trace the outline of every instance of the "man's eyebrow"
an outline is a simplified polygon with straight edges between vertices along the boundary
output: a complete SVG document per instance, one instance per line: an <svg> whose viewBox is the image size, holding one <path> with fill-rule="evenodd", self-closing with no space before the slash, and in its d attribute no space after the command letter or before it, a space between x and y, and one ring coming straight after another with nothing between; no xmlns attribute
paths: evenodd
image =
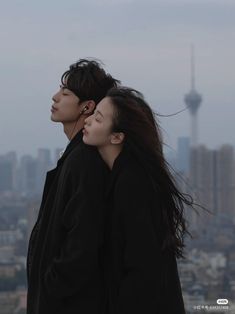
<svg viewBox="0 0 235 314"><path fill-rule="evenodd" d="M65 85L60 85L60 88L64 90L64 89L68 89L69 88Z"/></svg>

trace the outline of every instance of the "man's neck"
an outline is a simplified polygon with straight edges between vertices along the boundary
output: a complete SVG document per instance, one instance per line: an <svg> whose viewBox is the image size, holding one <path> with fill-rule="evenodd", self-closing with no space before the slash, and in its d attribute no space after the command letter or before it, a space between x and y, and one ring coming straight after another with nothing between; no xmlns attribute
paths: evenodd
<svg viewBox="0 0 235 314"><path fill-rule="evenodd" d="M84 121L82 120L81 122L80 120L76 122L72 122L63 124L64 129L64 133L65 133L69 141L71 141L75 136L84 126Z"/></svg>

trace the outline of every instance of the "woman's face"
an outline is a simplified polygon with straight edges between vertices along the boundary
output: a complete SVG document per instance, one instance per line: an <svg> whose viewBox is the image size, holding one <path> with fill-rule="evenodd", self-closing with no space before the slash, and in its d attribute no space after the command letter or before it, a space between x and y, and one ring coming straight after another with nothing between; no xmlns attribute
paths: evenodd
<svg viewBox="0 0 235 314"><path fill-rule="evenodd" d="M98 104L93 114L86 119L85 118L85 123L83 133L83 140L86 144L95 146L99 147L103 147L111 144L112 132L113 119L115 111L114 107L109 97L104 97Z"/></svg>

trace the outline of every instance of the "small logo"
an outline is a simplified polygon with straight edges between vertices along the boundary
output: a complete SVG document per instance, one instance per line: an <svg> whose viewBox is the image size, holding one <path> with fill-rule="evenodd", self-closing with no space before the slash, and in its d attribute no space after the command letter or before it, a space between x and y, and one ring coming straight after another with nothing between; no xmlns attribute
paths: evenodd
<svg viewBox="0 0 235 314"><path fill-rule="evenodd" d="M217 299L217 304L224 305L228 304L228 300L226 299Z"/></svg>

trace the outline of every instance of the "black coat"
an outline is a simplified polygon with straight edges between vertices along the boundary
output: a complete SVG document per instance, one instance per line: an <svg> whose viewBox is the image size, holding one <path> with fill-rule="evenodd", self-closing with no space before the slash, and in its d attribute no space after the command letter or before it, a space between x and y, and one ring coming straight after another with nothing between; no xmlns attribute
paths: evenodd
<svg viewBox="0 0 235 314"><path fill-rule="evenodd" d="M106 263L105 268L108 285L108 291L106 309L105 314L185 314L181 288L178 273L176 259L173 253L162 253L160 247L163 236L163 229L159 207L161 200L161 195L156 195L150 183L149 178L142 167L130 154L123 150L114 162L109 189L107 193L109 200L109 209L107 219L106 239L108 243L105 250L106 254Z"/></svg>
<svg viewBox="0 0 235 314"><path fill-rule="evenodd" d="M85 145L82 141L82 132L79 132L71 141L62 157L58 160L57 167L47 173L44 191L37 221L33 229L30 237L27 260L28 295L27 300L27 314L99 314L103 313L105 291L104 287L102 249L104 225L103 227L104 208L103 203L105 181L109 170L99 155L95 148Z"/></svg>

